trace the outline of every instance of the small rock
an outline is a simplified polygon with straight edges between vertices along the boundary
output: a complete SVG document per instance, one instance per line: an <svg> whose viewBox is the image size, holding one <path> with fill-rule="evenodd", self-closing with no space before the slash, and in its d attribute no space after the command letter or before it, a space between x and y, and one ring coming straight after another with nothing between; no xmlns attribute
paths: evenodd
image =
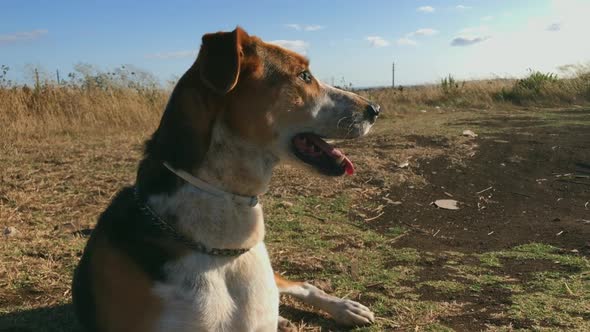
<svg viewBox="0 0 590 332"><path fill-rule="evenodd" d="M464 130L462 133L463 136L474 138L478 136L478 135L473 132L474 131L468 130Z"/></svg>
<svg viewBox="0 0 590 332"><path fill-rule="evenodd" d="M409 160L407 160L401 163L397 164L397 167L401 169L407 168L409 165Z"/></svg>
<svg viewBox="0 0 590 332"><path fill-rule="evenodd" d="M3 232L3 235L7 237L13 237L17 235L18 235L19 231L14 227L10 226L11 227L6 227Z"/></svg>
<svg viewBox="0 0 590 332"><path fill-rule="evenodd" d="M457 210L459 209L458 205L457 207L458 201L450 199L439 199L434 202L435 205L440 208L450 210Z"/></svg>
<svg viewBox="0 0 590 332"><path fill-rule="evenodd" d="M384 197L383 200L385 200L388 204L395 205L400 205L403 203L400 201L394 201L387 197Z"/></svg>
<svg viewBox="0 0 590 332"><path fill-rule="evenodd" d="M509 157L507 161L511 163L518 164L525 160L524 158L519 156L520 155L514 155L510 157Z"/></svg>
<svg viewBox="0 0 590 332"><path fill-rule="evenodd" d="M294 204L290 202L286 201L282 201L280 204L281 207L285 208L289 208L293 207Z"/></svg>

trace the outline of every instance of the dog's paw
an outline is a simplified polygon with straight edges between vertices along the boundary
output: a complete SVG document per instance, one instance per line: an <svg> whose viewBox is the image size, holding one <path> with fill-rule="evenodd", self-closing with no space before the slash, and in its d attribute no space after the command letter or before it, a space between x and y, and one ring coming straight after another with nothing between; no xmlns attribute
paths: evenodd
<svg viewBox="0 0 590 332"><path fill-rule="evenodd" d="M290 321L280 316L279 315L278 327L277 331L280 332L297 332L298 330L296 326Z"/></svg>
<svg viewBox="0 0 590 332"><path fill-rule="evenodd" d="M332 317L339 325L354 326L359 326L372 324L375 319L374 313L367 307L357 302L346 299L339 299L339 302L334 303L330 311Z"/></svg>

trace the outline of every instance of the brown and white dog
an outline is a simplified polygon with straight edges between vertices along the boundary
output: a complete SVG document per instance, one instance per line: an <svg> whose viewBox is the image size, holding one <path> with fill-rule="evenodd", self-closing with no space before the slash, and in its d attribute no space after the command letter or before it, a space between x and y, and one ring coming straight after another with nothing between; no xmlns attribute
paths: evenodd
<svg viewBox="0 0 590 332"><path fill-rule="evenodd" d="M267 190L273 168L280 162L290 161L307 166L325 175L336 176L353 172L353 165L345 155L321 138L354 138L366 135L378 116L379 107L357 95L331 87L315 79L308 70L308 59L275 45L268 44L238 28L231 32L204 34L198 59L179 81L173 92L158 128L146 145L144 158L140 163L135 187L123 188L101 216L89 240L73 279L73 298L77 315L82 325L89 331L153 332L162 331L272 331L285 329L289 322L279 317L279 293L289 294L328 313L339 323L347 325L369 325L374 319L373 313L360 303L331 296L307 283L286 281L274 273L263 241L265 234L262 209L256 198Z"/></svg>

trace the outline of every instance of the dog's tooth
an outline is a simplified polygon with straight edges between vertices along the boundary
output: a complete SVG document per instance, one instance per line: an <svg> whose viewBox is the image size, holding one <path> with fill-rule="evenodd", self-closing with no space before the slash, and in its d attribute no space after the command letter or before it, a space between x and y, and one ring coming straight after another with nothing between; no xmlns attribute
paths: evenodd
<svg viewBox="0 0 590 332"><path fill-rule="evenodd" d="M340 156L336 161L339 165L340 164L343 162L344 162L345 158L344 156Z"/></svg>

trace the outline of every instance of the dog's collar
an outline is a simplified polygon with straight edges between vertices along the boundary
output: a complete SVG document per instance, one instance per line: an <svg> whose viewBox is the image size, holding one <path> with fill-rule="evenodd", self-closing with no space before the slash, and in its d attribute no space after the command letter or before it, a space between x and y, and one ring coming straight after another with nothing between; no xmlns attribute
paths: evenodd
<svg viewBox="0 0 590 332"><path fill-rule="evenodd" d="M228 197L234 201L252 207L256 206L258 203L258 196L247 196L230 193L222 190L194 176L183 170L175 169L170 165L166 162L162 163L167 169L193 186L199 189L215 196L222 197Z"/></svg>
<svg viewBox="0 0 590 332"><path fill-rule="evenodd" d="M181 243L190 249L195 251L209 255L216 256L237 257L247 252L250 250L245 248L233 249L207 248L204 244L192 240L177 232L176 229L164 220L154 211L150 208L148 204L141 199L137 185L134 188L134 198L139 209L145 216L149 217L155 227L167 233L177 241Z"/></svg>

